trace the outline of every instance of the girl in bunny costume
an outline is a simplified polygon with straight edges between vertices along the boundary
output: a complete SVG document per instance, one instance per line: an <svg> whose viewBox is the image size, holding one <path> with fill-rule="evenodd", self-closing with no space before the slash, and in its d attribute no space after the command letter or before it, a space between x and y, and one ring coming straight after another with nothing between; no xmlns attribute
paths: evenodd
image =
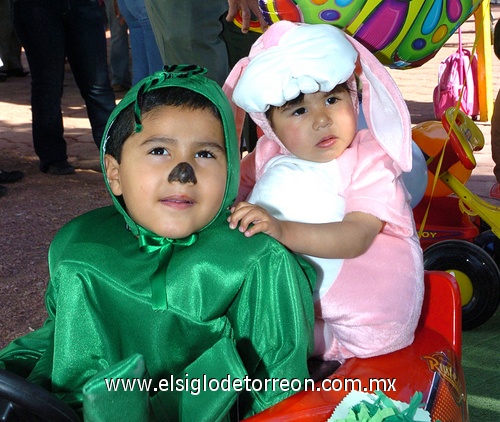
<svg viewBox="0 0 500 422"><path fill-rule="evenodd" d="M237 227L248 236L263 232L275 238L295 252L303 255L317 268L318 280L315 295L315 355L325 360L344 360L352 356L367 357L388 353L412 344L423 300L423 260L410 205L410 197L402 181L402 172L411 170L412 165L410 116L400 92L387 71L369 51L354 39L331 25L308 25L282 21L272 25L254 44L249 55L238 62L227 79L224 89L232 103L239 129L247 111L264 133L253 152L243 158L239 200L247 200L236 204L228 221L232 229ZM368 129L356 130L359 112L358 83L361 88L363 110Z"/></svg>

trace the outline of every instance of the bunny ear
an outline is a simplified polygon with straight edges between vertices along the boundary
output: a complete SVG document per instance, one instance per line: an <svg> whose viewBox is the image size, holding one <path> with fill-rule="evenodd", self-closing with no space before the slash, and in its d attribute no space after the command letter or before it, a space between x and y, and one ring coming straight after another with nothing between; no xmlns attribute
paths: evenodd
<svg viewBox="0 0 500 422"><path fill-rule="evenodd" d="M238 61L231 71L226 80L222 88L230 103L233 113L235 119L236 129L238 140L242 139L241 138L243 128L246 112L236 104L233 100L233 93L236 85L245 69L248 65L250 61L248 57L244 57Z"/></svg>
<svg viewBox="0 0 500 422"><path fill-rule="evenodd" d="M243 73L249 64L252 58L271 47L276 46L283 35L289 30L296 27L296 24L291 22L283 21L277 25L273 25L261 36L253 43L248 57L245 57L239 60L233 68L227 78L222 88L230 102L234 114L238 138L241 138L246 112L233 101L233 96L236 86L240 80Z"/></svg>
<svg viewBox="0 0 500 422"><path fill-rule="evenodd" d="M288 151L274 133L265 114L256 112L249 114L255 123L264 131L265 135L260 138L255 151L255 172L258 178L262 175L264 166L269 159L279 154L290 155ZM246 111L235 103L233 99L233 94L236 86L245 70L250 62L252 55L251 56L240 59L230 72L222 88L230 103L235 119L237 137L240 142L246 114ZM259 39L252 48L251 53L255 53L255 50L261 51L262 40Z"/></svg>
<svg viewBox="0 0 500 422"><path fill-rule="evenodd" d="M386 69L373 54L354 38L347 36L347 38L358 52L361 70L358 66L356 70L362 84L362 105L368 128L378 142L392 159L398 164L403 171L410 172L412 165L412 153L411 120L407 106L397 85Z"/></svg>
<svg viewBox="0 0 500 422"><path fill-rule="evenodd" d="M263 136L259 139L258 146L255 151L255 168L254 170L258 178L262 175L264 166L268 160L279 153L290 154L275 135L264 113L250 113L251 117L260 128L265 130L267 136ZM233 100L233 96L234 90L242 75L251 60L248 56L239 60L233 68L227 78L222 88L230 103L235 119L237 137L240 143L245 118L246 116L246 111L237 105ZM270 133L271 139L268 138Z"/></svg>

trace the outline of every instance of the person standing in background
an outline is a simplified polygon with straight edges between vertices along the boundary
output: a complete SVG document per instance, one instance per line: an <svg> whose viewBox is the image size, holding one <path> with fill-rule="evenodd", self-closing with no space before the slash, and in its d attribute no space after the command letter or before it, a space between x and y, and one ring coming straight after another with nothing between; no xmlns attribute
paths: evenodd
<svg viewBox="0 0 500 422"><path fill-rule="evenodd" d="M0 168L0 183L13 183L23 178L24 177L24 173L20 171L9 171L1 170ZM0 184L0 197L1 197L7 194L7 188ZM0 57L0 69L3 65L3 64L1 56Z"/></svg>
<svg viewBox="0 0 500 422"><path fill-rule="evenodd" d="M107 49L103 18L98 0L13 0L13 17L14 27L25 50L32 78L31 90L32 123L34 149L40 160L39 167L42 172L57 175L65 175L74 173L75 169L68 161L61 106L66 57L69 63L81 95L85 102L95 144L99 147L107 120L115 106L115 98L110 82L107 61Z"/></svg>
<svg viewBox="0 0 500 422"><path fill-rule="evenodd" d="M492 187L490 191L490 196L496 199L500 199L500 92L499 90L494 105L493 114L491 120L491 146L492 158L495 164L493 171L496 181L496 182ZM498 20L496 24L495 23L493 42L494 52L497 58L500 59L500 25Z"/></svg>
<svg viewBox="0 0 500 422"><path fill-rule="evenodd" d="M128 26L124 18L120 13L115 0L104 0L103 5L107 22L107 26L110 32L109 51L109 60L111 81L112 87L114 92L125 92L129 90L131 86L130 57Z"/></svg>
<svg viewBox="0 0 500 422"><path fill-rule="evenodd" d="M213 0L209 2L205 0L187 0L179 2L175 2L164 0L144 0L145 4L160 53L165 65L193 63L208 69L208 76L222 86L229 72L229 62L226 44L223 38L224 18L229 22L233 20L240 9L242 13L243 23L242 33L248 32L251 13L257 17L263 29L267 27L256 0Z"/></svg>
<svg viewBox="0 0 500 422"><path fill-rule="evenodd" d="M118 0L118 6L120 11L128 25L130 32L130 37L132 60L132 79L134 85L144 78L163 68L163 61L159 51L148 14L143 0Z"/></svg>
<svg viewBox="0 0 500 422"><path fill-rule="evenodd" d="M7 78L12 76L21 77L27 76L30 73L24 69L21 60L21 53L22 47L17 35L14 30L12 21L11 6L11 0L0 0L0 56L3 60L3 64L0 65L0 82L5 82Z"/></svg>
<svg viewBox="0 0 500 422"><path fill-rule="evenodd" d="M247 56L253 43L254 43L261 34L257 32L248 31L244 32L232 21L227 21L222 23L224 24L223 38L226 43L229 61L229 68L232 69L241 58ZM254 149L258 138L257 127L254 121L246 116L240 141L240 149L242 153L245 151L250 152Z"/></svg>

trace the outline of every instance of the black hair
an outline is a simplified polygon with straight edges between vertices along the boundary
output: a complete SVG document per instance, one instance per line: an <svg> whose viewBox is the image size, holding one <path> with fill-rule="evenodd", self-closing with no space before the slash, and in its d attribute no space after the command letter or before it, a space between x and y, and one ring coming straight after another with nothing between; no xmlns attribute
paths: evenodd
<svg viewBox="0 0 500 422"><path fill-rule="evenodd" d="M215 104L202 94L182 87L171 86L171 87L160 88L149 91L142 95L139 102L140 108L141 118L148 112L159 106L164 106L185 107L192 110L207 110L213 114L222 124L222 119L219 111ZM119 163L121 160L121 154L124 143L135 132L136 117L134 113L134 109L135 103L131 103L120 112L109 129L107 136L106 153L112 155Z"/></svg>
<svg viewBox="0 0 500 422"><path fill-rule="evenodd" d="M266 112L266 116L268 120L271 120L272 113L275 109L279 109L301 103L304 98L305 93L300 93L297 97L286 102L281 106L271 106ZM341 91L350 92L350 89L348 85L347 81L337 85L329 92L330 94L336 92Z"/></svg>

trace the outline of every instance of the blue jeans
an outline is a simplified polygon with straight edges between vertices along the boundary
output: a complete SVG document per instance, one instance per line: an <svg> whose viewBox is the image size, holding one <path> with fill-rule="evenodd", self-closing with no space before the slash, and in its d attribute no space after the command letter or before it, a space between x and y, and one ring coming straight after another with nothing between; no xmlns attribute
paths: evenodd
<svg viewBox="0 0 500 422"><path fill-rule="evenodd" d="M99 147L109 115L115 107L115 98L110 83L107 64L107 52L103 16L97 0L15 0L13 4L13 13L14 25L26 53L32 79L31 96L33 136L34 149L40 160L40 169L45 172L49 165L67 158L61 107L66 57L69 63L81 95L85 102L94 140Z"/></svg>
<svg viewBox="0 0 500 422"><path fill-rule="evenodd" d="M144 0L118 0L118 6L129 27L132 59L132 79L134 85L142 79L163 68L163 62L144 3Z"/></svg>
<svg viewBox="0 0 500 422"><path fill-rule="evenodd" d="M127 87L131 87L130 59L128 26L122 19L117 18L115 13L114 0L105 0L105 9L108 26L110 31L109 50L109 64L111 80L112 85L117 84Z"/></svg>

